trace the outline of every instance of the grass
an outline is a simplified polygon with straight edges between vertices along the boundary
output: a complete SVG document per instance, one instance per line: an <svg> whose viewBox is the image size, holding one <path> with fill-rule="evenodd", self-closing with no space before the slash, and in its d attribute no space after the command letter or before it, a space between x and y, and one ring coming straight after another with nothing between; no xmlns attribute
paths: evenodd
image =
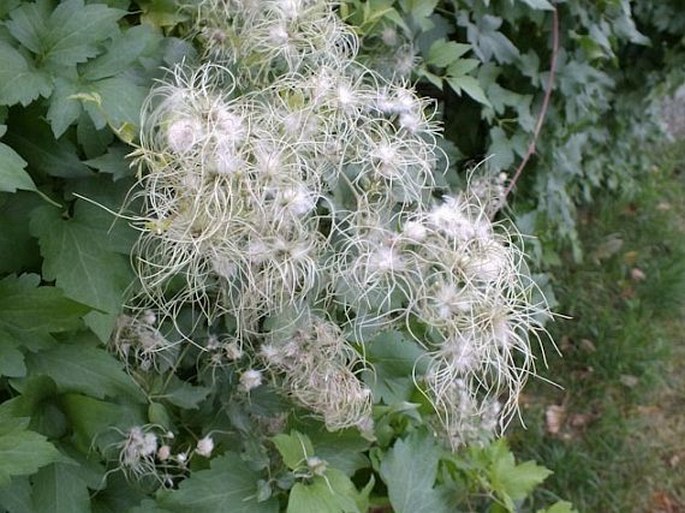
<svg viewBox="0 0 685 513"><path fill-rule="evenodd" d="M513 430L509 437L520 458L536 460L554 471L530 506L532 512L555 497L571 500L580 513L685 513L685 340L685 149L670 147L661 155L662 165L650 171L639 194L631 199L600 199L581 215L581 237L586 253L583 263L574 263L570 257L563 259L563 265L553 271L557 284L555 292L561 303L557 310L572 318L554 323L553 331L564 357L549 356L549 368L541 374L564 388L558 390L542 382L530 384L523 399L523 418L529 428Z"/></svg>

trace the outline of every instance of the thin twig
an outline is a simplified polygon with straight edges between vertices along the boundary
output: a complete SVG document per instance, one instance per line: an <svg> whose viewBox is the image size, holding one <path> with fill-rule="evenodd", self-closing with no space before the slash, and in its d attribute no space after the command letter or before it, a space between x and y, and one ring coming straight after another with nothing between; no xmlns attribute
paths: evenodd
<svg viewBox="0 0 685 513"><path fill-rule="evenodd" d="M553 12L553 45L549 77L541 110L538 117L531 142L525 155L504 193L504 200L515 186L525 166L536 150L536 145L547 111L551 97L556 71L557 59L559 47L559 21L556 7Z"/></svg>

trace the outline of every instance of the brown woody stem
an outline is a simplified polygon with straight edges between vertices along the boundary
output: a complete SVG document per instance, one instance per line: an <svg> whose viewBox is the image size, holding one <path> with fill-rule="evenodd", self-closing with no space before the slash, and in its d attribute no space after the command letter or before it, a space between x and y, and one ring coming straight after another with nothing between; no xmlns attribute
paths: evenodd
<svg viewBox="0 0 685 513"><path fill-rule="evenodd" d="M558 52L559 48L559 17L556 7L553 12L553 44L549 77L541 110L538 117L532 139L525 155L504 193L504 198L506 198L515 186L525 166L536 150L537 141L548 109L555 78Z"/></svg>

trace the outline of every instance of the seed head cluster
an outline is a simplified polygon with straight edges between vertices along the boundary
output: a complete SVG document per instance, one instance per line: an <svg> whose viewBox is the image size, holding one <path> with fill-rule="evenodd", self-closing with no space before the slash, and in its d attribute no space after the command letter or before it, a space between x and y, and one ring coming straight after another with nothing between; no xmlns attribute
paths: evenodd
<svg viewBox="0 0 685 513"><path fill-rule="evenodd" d="M437 144L439 131L429 112L431 106L404 82L391 82L356 62L358 40L337 16L328 0L205 0L198 8L198 33L208 49L203 64L176 68L151 94L144 109L138 162L142 168L138 194L145 202L145 218L136 250L138 271L147 307L172 320L190 303L211 323L223 315L235 320L234 346L249 351L293 399L320 416L330 429L371 426L371 389L358 377L364 366L363 347L369 336L381 330L404 330L424 347L428 361L426 375L416 376L417 383L434 405L442 427L453 445L462 444L504 425L515 410L517 393L533 367L528 333L538 331L547 306L531 301L536 288L526 273L516 234L491 221L490 199L470 189L449 194L437 188L434 179L442 160ZM252 368L240 376L240 388L247 393L262 383L262 372ZM136 323L125 329L148 332Z"/></svg>

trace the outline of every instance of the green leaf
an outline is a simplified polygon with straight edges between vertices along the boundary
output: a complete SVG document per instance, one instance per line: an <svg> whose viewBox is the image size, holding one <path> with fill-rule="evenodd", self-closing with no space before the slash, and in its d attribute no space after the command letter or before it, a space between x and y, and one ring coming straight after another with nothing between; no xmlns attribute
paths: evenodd
<svg viewBox="0 0 685 513"><path fill-rule="evenodd" d="M191 476L180 484L178 489L160 497L161 506L174 512L187 513L191 511L195 513L277 513L279 509L277 500L272 499L262 502L256 501L257 483L260 477L257 473L253 472L237 454L228 453L211 460L210 469L193 472Z"/></svg>
<svg viewBox="0 0 685 513"><path fill-rule="evenodd" d="M26 192L20 192L13 194L0 194L0 273L20 272L26 269L34 269L39 267L41 263L40 255L36 239L32 237L29 231L29 219L31 211L38 206L43 204L39 196Z"/></svg>
<svg viewBox="0 0 685 513"><path fill-rule="evenodd" d="M114 141L114 135L108 127L100 130L96 129L89 115L84 110L77 123L76 132L78 144L81 146L86 157L90 159L100 156L107 151L108 146Z"/></svg>
<svg viewBox="0 0 685 513"><path fill-rule="evenodd" d="M503 440L499 440L489 447L488 451L492 460L492 465L489 471L489 479L493 490L511 511L515 510L514 502L525 498L538 485L544 481L553 472L530 461L517 465L513 455Z"/></svg>
<svg viewBox="0 0 685 513"><path fill-rule="evenodd" d="M19 476L32 474L42 467L58 460L61 456L58 450L42 435L22 428L16 424L11 425L6 422L0 423L0 486L9 485L11 476Z"/></svg>
<svg viewBox="0 0 685 513"><path fill-rule="evenodd" d="M286 513L361 513L354 499L358 493L349 479L343 474L332 469L327 471L325 476L315 476L308 484L296 483L290 492Z"/></svg>
<svg viewBox="0 0 685 513"><path fill-rule="evenodd" d="M139 409L120 404L100 400L80 394L63 394L60 403L75 435L75 442L79 449L86 453L91 450L94 445L104 452L115 443L120 440L121 436L113 428L117 427L124 431L134 425L140 425L144 423L144 418Z"/></svg>
<svg viewBox="0 0 685 513"><path fill-rule="evenodd" d="M161 426L167 430L171 430L173 423L167 409L163 404L155 402L151 402L148 408L148 419L150 423Z"/></svg>
<svg viewBox="0 0 685 513"><path fill-rule="evenodd" d="M400 513L448 513L451 509L441 494L434 487L441 450L432 437L427 434L415 432L404 439L399 439L383 458L380 469L380 474L388 489L388 496L395 512Z"/></svg>
<svg viewBox="0 0 685 513"><path fill-rule="evenodd" d="M178 8L177 0L148 0L141 2L142 12L141 21L157 27L172 27L189 19L189 14Z"/></svg>
<svg viewBox="0 0 685 513"><path fill-rule="evenodd" d="M463 90L465 92L472 98L482 104L489 107L491 106L484 92L477 79L467 75L456 77L450 76L445 79L455 92L459 93Z"/></svg>
<svg viewBox="0 0 685 513"><path fill-rule="evenodd" d="M85 161L87 165L103 173L111 174L114 181L127 177L132 175L130 164L130 160L127 160L127 156L132 152L130 146L120 145L115 144L108 147L106 153L95 158Z"/></svg>
<svg viewBox="0 0 685 513"><path fill-rule="evenodd" d="M60 3L51 14L47 26L47 30L43 42L43 52L46 56L45 61L59 68L84 62L100 53L98 43L105 40L118 31L117 21L126 14L126 11L110 8L103 4L94 4L84 5L83 0L65 0Z"/></svg>
<svg viewBox="0 0 685 513"><path fill-rule="evenodd" d="M103 313L98 311L92 311L84 316L84 322L89 329L99 338L102 343L107 344L116 325L118 314Z"/></svg>
<svg viewBox="0 0 685 513"><path fill-rule="evenodd" d="M506 107L514 107L523 100L524 96L504 88L496 83L492 83L487 89L487 96L490 101L492 106L496 113L501 114L505 111Z"/></svg>
<svg viewBox="0 0 685 513"><path fill-rule="evenodd" d="M649 46L651 43L649 37L639 31L636 26L634 17L630 14L631 8L628 1L623 0L622 5L623 3L622 13L612 20L612 27L617 35L626 39L635 44ZM682 25L682 14L679 15L680 22Z"/></svg>
<svg viewBox="0 0 685 513"><path fill-rule="evenodd" d="M106 487L92 498L91 503L92 513L120 513L124 512L129 513L131 509L140 505L148 497L143 488L136 482L129 482L122 473L110 473L107 478ZM169 510L157 509L144 510L139 513L169 513ZM145 504L150 503L154 504L154 501L145 501Z"/></svg>
<svg viewBox="0 0 685 513"><path fill-rule="evenodd" d="M433 14L434 11L438 4L438 0L409 0L409 8L412 15L416 18L426 18Z"/></svg>
<svg viewBox="0 0 685 513"><path fill-rule="evenodd" d="M459 59L448 66L446 73L447 76L458 77L465 75L470 72L477 68L480 63L480 61L476 59Z"/></svg>
<svg viewBox="0 0 685 513"><path fill-rule="evenodd" d="M530 7L537 10L554 10L554 5L550 4L548 0L519 0L525 3Z"/></svg>
<svg viewBox="0 0 685 513"><path fill-rule="evenodd" d="M13 105L19 103L26 106L40 96L48 97L52 91L52 83L49 75L42 71L38 70L18 51L6 42L0 40L0 105Z"/></svg>
<svg viewBox="0 0 685 513"><path fill-rule="evenodd" d="M42 376L30 376L20 382L14 381L15 388L19 385L18 390L21 394L12 400L12 413L17 417L30 418L29 428L51 439L59 439L67 433L66 419L57 402L57 388L54 382L49 377Z"/></svg>
<svg viewBox="0 0 685 513"><path fill-rule="evenodd" d="M472 23L469 19L469 15L467 11L462 11L458 17L458 23L467 28L467 39L473 46L473 50L483 63L487 63L494 57L497 62L502 63L510 63L516 60L520 55L518 48L501 32L498 30L502 25L503 19L499 17L487 14L476 17L476 23Z"/></svg>
<svg viewBox="0 0 685 513"><path fill-rule="evenodd" d="M78 449L69 443L63 443L60 447L61 452L65 458L63 462L71 464L73 473L79 479L84 482L89 489L93 490L102 491L108 487L110 475L104 463L97 457L93 453L92 448L88 451L83 451Z"/></svg>
<svg viewBox="0 0 685 513"><path fill-rule="evenodd" d="M539 87L541 82L540 83L541 75L539 70L540 68L540 59L533 49L522 55L521 55L519 68L522 74L530 79L530 84L534 87Z"/></svg>
<svg viewBox="0 0 685 513"><path fill-rule="evenodd" d="M54 91L50 99L50 103L46 117L50 123L54 137L57 139L66 131L68 127L78 119L83 109L79 101L71 97L79 92L79 84L75 81L67 79L63 77L58 77L55 81L55 86Z"/></svg>
<svg viewBox="0 0 685 513"><path fill-rule="evenodd" d="M490 130L491 143L488 152L491 157L489 162L496 170L508 169L514 162L514 153L512 145L505 133L500 127L495 127Z"/></svg>
<svg viewBox="0 0 685 513"><path fill-rule="evenodd" d="M54 348L26 356L26 364L30 372L43 374L53 379L61 392L78 392L102 399L107 396L116 397L121 394L134 398L142 399L142 393L129 375L125 373L120 362L106 351L97 347L86 341L80 341L76 343L61 344Z"/></svg>
<svg viewBox="0 0 685 513"><path fill-rule="evenodd" d="M306 466L306 459L315 455L314 448L309 438L298 431L291 431L290 434L278 434L271 439L279 452L285 464L292 470Z"/></svg>
<svg viewBox="0 0 685 513"><path fill-rule="evenodd" d="M22 352L18 350L19 342L9 333L0 329L0 376L17 377L22 377L26 375L26 369L24 361L24 356Z"/></svg>
<svg viewBox="0 0 685 513"><path fill-rule="evenodd" d="M41 469L33 478L33 501L35 509L43 513L90 513L90 495L87 485L81 478L74 464L55 463Z"/></svg>
<svg viewBox="0 0 685 513"><path fill-rule="evenodd" d="M446 67L459 59L463 55L471 49L471 45L467 44L459 43L452 41L447 41L443 39L439 39L432 44L428 52L427 63L439 67Z"/></svg>
<svg viewBox="0 0 685 513"><path fill-rule="evenodd" d="M198 408L199 404L208 396L212 389L208 387L196 386L190 384L179 379L173 375L166 390L163 394L153 394L155 399L164 399L177 406L184 409L193 409Z"/></svg>
<svg viewBox="0 0 685 513"><path fill-rule="evenodd" d="M121 311L124 290L133 281L133 275L126 257L111 251L107 224L94 224L89 217L91 210L81 202L77 202L72 219L66 220L62 218L58 209L49 207L38 208L32 213L31 230L39 239L41 253L44 257L43 274L47 279L56 280L56 285L62 289L68 297L107 313L117 313Z"/></svg>
<svg viewBox="0 0 685 513"><path fill-rule="evenodd" d="M50 13L50 3L44 1L40 2L24 3L19 7L11 12L6 25L11 35L25 47L35 54L41 54L43 49L42 46L42 41L47 30L46 24Z"/></svg>
<svg viewBox="0 0 685 513"><path fill-rule="evenodd" d="M553 472L545 467L539 466L534 461L528 461L518 465L514 465L514 458L512 453L510 457L505 460L499 460L493 469L491 476L493 483L497 482L502 488L512 499L517 500L525 498L534 488L545 480Z"/></svg>
<svg viewBox="0 0 685 513"><path fill-rule="evenodd" d="M25 170L26 162L10 147L0 142L0 191L14 192L18 189L29 190L36 190L36 186L30 176Z"/></svg>
<svg viewBox="0 0 685 513"><path fill-rule="evenodd" d="M441 90L443 89L443 79L442 77L428 71L425 66L418 66L416 69L416 73L421 77L425 78L427 80L436 87Z"/></svg>
<svg viewBox="0 0 685 513"><path fill-rule="evenodd" d="M80 317L87 312L87 308L82 305L64 297L62 291L54 287L38 287L41 278L36 275L23 275L19 277L9 276L0 281L0 326L8 327L21 332L31 333L38 332L59 332L73 329L81 325Z"/></svg>
<svg viewBox="0 0 685 513"><path fill-rule="evenodd" d="M91 117L96 128L100 129L108 125L121 136L121 130L132 130L128 127L137 127L139 123L140 113L143 103L149 92L149 88L138 85L129 78L118 76L89 83L82 91L79 97L84 103L84 107Z"/></svg>
<svg viewBox="0 0 685 513"><path fill-rule="evenodd" d="M169 510L161 508L157 503L151 500L144 500L140 505L126 511L126 513L171 513Z"/></svg>
<svg viewBox="0 0 685 513"><path fill-rule="evenodd" d="M119 253L129 259L134 245L138 239L138 232L130 226L126 220L118 218L112 213L120 210L123 203L133 184L133 180L121 180L113 182L111 176L103 174L99 174L86 179L70 181L67 185L68 195L78 195L88 200L80 200L75 206L79 219L92 230L94 238L99 239L108 251Z"/></svg>
<svg viewBox="0 0 685 513"><path fill-rule="evenodd" d="M368 371L363 374L364 381L369 385L372 390L374 399L389 405L408 401L415 387L412 377L416 363L426 353L412 340L408 339L402 334L398 332L383 332L374 338L368 345L366 349L366 357L373 367L373 371ZM420 374L421 368L415 370Z"/></svg>
<svg viewBox="0 0 685 513"><path fill-rule="evenodd" d="M316 455L328 463L330 467L337 469L345 473L346 475L351 476L358 470L365 467L370 463L364 453L369 449L371 443L362 437L357 429L346 429L333 432L329 431L323 427L321 427L315 431L308 430L307 434L316 450Z"/></svg>
<svg viewBox="0 0 685 513"><path fill-rule="evenodd" d="M94 174L87 166L80 161L75 145L65 138L56 140L48 124L43 119L44 115L41 108L31 108L13 113L10 117L9 123L12 128L4 138L23 159L27 161L30 169L47 175L67 178L84 177Z"/></svg>
<svg viewBox="0 0 685 513"><path fill-rule="evenodd" d="M5 0L0 3L0 17L4 17L8 13L15 8L20 5L21 0Z"/></svg>
<svg viewBox="0 0 685 513"><path fill-rule="evenodd" d="M31 486L27 477L13 477L10 484L0 487L0 506L6 509L8 513L36 513L33 507L31 497Z"/></svg>
<svg viewBox="0 0 685 513"><path fill-rule="evenodd" d="M151 49L156 49L163 39L160 32L150 25L145 24L132 27L124 32L120 33L113 41L105 53L83 65L80 69L80 77L86 81L93 81L111 77L127 71L142 55Z"/></svg>
<svg viewBox="0 0 685 513"><path fill-rule="evenodd" d="M543 510L538 510L538 513L578 513L576 509L575 510L570 502L560 501L547 508Z"/></svg>

